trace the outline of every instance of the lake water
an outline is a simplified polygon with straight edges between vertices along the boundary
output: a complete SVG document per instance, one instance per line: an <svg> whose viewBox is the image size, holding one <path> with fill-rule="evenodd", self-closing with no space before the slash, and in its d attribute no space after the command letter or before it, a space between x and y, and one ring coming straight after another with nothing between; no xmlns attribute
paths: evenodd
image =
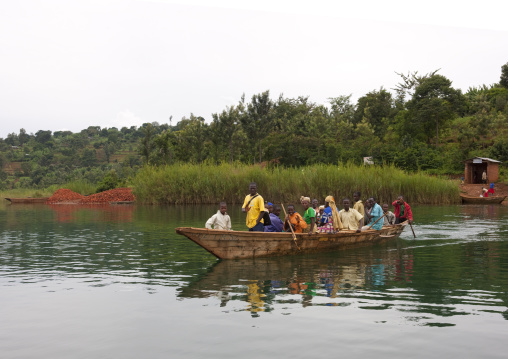
<svg viewBox="0 0 508 359"><path fill-rule="evenodd" d="M0 358L7 358L311 358L338 357L367 358L506 358L508 349L508 208L500 206L414 206L416 240L408 227L399 239L374 246L320 254L246 260L219 260L184 237L175 234L174 228L180 226L204 226L204 222L217 210L215 206L185 206L175 207L139 206L4 205L0 206ZM238 206L229 206L234 228L244 230L245 219Z"/></svg>

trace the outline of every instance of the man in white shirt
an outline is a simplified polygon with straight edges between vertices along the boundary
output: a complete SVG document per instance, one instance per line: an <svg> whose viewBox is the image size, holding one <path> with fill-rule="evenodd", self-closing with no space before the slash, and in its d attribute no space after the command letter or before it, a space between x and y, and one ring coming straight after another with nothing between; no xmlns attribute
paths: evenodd
<svg viewBox="0 0 508 359"><path fill-rule="evenodd" d="M220 203L220 208L217 213L207 220L205 227L208 229L227 230L231 230L231 221L229 215L226 213L227 209L227 205L224 201Z"/></svg>

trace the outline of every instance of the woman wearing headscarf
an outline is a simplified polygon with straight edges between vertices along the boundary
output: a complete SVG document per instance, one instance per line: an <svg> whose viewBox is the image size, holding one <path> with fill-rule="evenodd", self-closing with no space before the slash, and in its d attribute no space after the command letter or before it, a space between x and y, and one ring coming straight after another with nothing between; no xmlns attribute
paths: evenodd
<svg viewBox="0 0 508 359"><path fill-rule="evenodd" d="M311 207L311 201L309 197L307 197L301 196L300 200L303 207L305 211L303 217L306 223L307 223L307 227L304 231L305 233L309 233L310 234L315 233L317 227L316 226L316 214L315 210Z"/></svg>
<svg viewBox="0 0 508 359"><path fill-rule="evenodd" d="M333 196L327 196L325 199L325 209L321 219L322 226L318 229L320 233L334 233L338 231L343 229L343 226L339 216L337 208Z"/></svg>

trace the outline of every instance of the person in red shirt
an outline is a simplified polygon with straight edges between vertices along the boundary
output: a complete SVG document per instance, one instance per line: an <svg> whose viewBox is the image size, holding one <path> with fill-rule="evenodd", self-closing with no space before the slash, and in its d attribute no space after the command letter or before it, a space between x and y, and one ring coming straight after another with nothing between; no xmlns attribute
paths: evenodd
<svg viewBox="0 0 508 359"><path fill-rule="evenodd" d="M492 183L491 182L490 187L485 195L485 197L489 196L493 196L495 192L494 189L494 183Z"/></svg>
<svg viewBox="0 0 508 359"><path fill-rule="evenodd" d="M396 218L395 224L398 224L408 220L411 225L413 222L413 217L412 213L411 208L404 200L402 195L400 195L392 204L394 207L394 214Z"/></svg>

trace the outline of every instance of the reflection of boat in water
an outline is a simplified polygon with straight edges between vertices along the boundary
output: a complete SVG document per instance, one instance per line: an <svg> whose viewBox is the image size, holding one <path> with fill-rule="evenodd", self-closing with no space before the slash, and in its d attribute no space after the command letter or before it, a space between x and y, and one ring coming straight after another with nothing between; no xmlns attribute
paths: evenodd
<svg viewBox="0 0 508 359"><path fill-rule="evenodd" d="M341 231L335 234L296 234L296 242L291 233L286 233L234 231L228 231L186 227L176 228L176 232L187 237L220 259L250 258L267 256L290 255L304 253L321 252L372 244L384 239L398 237L408 222L397 225L383 227L380 231L368 230L357 233L353 231Z"/></svg>
<svg viewBox="0 0 508 359"><path fill-rule="evenodd" d="M408 281L412 271L412 257L392 250L372 246L354 249L346 252L313 254L304 256L270 257L216 261L205 273L198 276L179 289L178 298L218 298L224 307L230 300L248 302L247 309L252 312L268 310L274 302L288 300L287 295L301 295L301 302L303 306L312 305L314 296L335 298L348 291L355 290L367 290L372 287L383 285L388 281ZM388 247L393 242L384 241Z"/></svg>
<svg viewBox="0 0 508 359"><path fill-rule="evenodd" d="M463 203L468 204L500 204L507 197L505 196L497 196L481 197L473 196L462 194L460 194Z"/></svg>
<svg viewBox="0 0 508 359"><path fill-rule="evenodd" d="M29 204L44 203L47 201L49 197L45 197L41 198L4 198L9 201L13 204Z"/></svg>

